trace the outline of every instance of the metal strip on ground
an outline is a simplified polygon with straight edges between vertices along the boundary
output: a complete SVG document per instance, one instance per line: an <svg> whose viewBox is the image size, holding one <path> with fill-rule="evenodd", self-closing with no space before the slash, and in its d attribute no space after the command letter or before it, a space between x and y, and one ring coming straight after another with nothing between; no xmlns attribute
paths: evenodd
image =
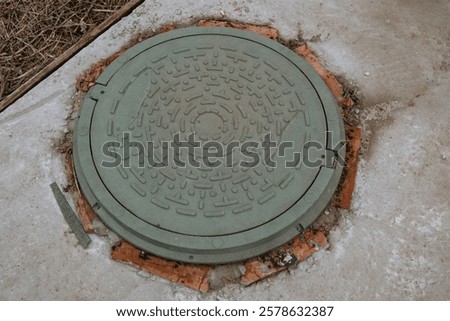
<svg viewBox="0 0 450 321"><path fill-rule="evenodd" d="M75 213L61 191L56 182L53 182L50 186L63 215L70 227L73 232L77 238L79 243L83 248L87 248L91 241L90 237L86 233L83 228Z"/></svg>

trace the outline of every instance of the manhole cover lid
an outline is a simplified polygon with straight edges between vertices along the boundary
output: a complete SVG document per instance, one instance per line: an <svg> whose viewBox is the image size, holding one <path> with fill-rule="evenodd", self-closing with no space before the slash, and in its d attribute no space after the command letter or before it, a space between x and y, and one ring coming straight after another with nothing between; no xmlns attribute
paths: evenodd
<svg viewBox="0 0 450 321"><path fill-rule="evenodd" d="M74 136L74 157L76 173L82 191L101 219L114 231L141 249L173 260L202 263L221 263L241 260L267 251L289 240L316 218L327 204L337 186L342 169L338 160L345 153L339 142L344 140L343 127L336 103L325 84L306 62L284 46L256 34L227 28L210 28L194 27L177 30L153 37L131 48L112 63L100 76L83 101Z"/></svg>

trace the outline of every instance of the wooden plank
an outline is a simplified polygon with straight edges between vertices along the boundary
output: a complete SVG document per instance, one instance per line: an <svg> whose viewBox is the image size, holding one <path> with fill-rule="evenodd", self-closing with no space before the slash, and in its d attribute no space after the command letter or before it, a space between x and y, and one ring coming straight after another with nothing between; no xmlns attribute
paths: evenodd
<svg viewBox="0 0 450 321"><path fill-rule="evenodd" d="M9 106L46 78L58 68L99 36L115 23L128 14L139 5L145 1L143 0L130 0L129 2L105 20L102 23L91 30L76 43L52 62L46 66L34 76L27 81L10 94L0 101L0 112L4 111Z"/></svg>

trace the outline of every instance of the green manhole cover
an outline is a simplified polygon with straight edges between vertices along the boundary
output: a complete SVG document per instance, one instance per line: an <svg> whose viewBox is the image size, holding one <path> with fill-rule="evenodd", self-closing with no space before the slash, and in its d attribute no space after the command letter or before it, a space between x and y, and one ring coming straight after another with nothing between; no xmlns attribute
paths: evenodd
<svg viewBox="0 0 450 321"><path fill-rule="evenodd" d="M166 258L187 262L206 263L223 263L241 260L263 253L288 241L317 217L330 200L341 175L344 150L339 142L344 140L342 120L334 99L325 84L306 62L290 50L275 42L252 33L225 28L206 28L194 27L169 32L152 38L128 50L104 71L84 99L74 135L74 156L76 173L83 193L104 223L125 239L144 250Z"/></svg>

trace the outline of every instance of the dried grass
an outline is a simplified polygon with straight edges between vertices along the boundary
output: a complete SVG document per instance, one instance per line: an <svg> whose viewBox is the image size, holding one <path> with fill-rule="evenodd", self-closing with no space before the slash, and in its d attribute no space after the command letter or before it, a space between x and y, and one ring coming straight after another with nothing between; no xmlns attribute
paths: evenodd
<svg viewBox="0 0 450 321"><path fill-rule="evenodd" d="M99 24L129 1L127 0L55 0L51 1L45 0L0 0L0 101L4 98L77 42L81 38L91 29Z"/></svg>

